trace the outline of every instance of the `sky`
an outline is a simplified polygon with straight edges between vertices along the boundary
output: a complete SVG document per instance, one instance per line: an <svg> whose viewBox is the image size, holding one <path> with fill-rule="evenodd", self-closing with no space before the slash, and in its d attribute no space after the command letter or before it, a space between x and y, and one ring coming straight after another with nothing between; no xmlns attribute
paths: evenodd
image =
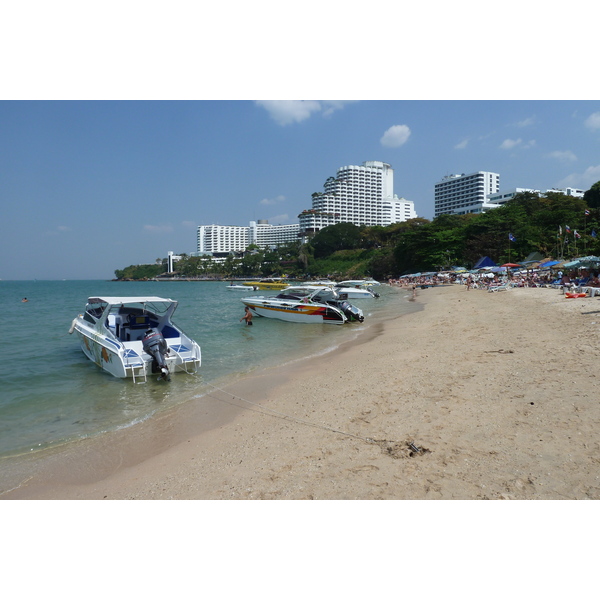
<svg viewBox="0 0 600 600"><path fill-rule="evenodd" d="M0 257L0 279L111 279L116 269L196 250L196 226L214 224L247 226L250 220L265 219L273 224L298 223L298 214L311 206L311 197L341 167L378 159L394 168L394 193L414 202L418 216L433 219L434 184L446 175L484 170L500 173L500 189L572 187L586 189L600 179L600 104L595 84L595 35L592 20L577 19L577 44L539 44L539 38L530 34L529 16L540 30L569 30L569 16L539 15L535 8L509 1L493 18L496 30L509 32L520 44L492 43L487 30L468 26L469 37L457 35L463 1L439 10L439 19L431 20L426 7L390 12L393 3L382 2L376 11L340 11L340 2L320 3L318 20L311 11L273 12L278 3L237 4L236 18L223 21L221 7L205 7L202 13L186 12L186 3L175 0L164 10L158 3L114 4L101 11L60 0L50 5L38 2L35 14L26 6L3 6L0 10L0 51L11 58L0 64ZM401 26L387 30L380 12L387 6L390 22ZM332 34L332 23L337 31L361 30L361 36ZM119 20L113 19L110 7L119 8Z"/></svg>

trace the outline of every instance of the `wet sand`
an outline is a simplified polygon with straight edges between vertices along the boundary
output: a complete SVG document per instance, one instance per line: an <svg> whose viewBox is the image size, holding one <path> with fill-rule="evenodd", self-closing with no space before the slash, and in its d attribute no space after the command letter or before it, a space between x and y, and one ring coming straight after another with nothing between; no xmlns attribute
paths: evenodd
<svg viewBox="0 0 600 600"><path fill-rule="evenodd" d="M437 499L598 499L600 495L600 407L597 380L600 332L600 298L566 299L555 289L515 289L492 293L455 286L418 290L416 301L425 309L371 327L361 338L333 353L255 374L135 427L81 443L30 464L28 480L1 495L2 499L314 499L318 500ZM398 302L409 302L410 290L398 295Z"/></svg>

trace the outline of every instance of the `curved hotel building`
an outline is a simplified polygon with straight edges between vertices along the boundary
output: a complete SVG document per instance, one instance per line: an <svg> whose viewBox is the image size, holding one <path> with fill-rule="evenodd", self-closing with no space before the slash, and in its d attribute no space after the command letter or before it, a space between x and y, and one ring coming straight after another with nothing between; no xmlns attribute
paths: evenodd
<svg viewBox="0 0 600 600"><path fill-rule="evenodd" d="M303 211L299 216L301 236L305 237L318 231L324 227L343 222L371 226L376 225L385 226L417 217L413 202L397 196L393 192L393 169L389 164L378 161L366 161L360 166L345 166L338 169L336 176L328 178L324 185L324 193L313 193L312 208Z"/></svg>

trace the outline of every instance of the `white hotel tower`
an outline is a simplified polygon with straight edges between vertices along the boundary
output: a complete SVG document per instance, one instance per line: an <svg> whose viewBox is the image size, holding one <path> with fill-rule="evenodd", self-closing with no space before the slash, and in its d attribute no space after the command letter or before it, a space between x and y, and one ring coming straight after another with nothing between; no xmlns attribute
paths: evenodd
<svg viewBox="0 0 600 600"><path fill-rule="evenodd" d="M397 196L393 194L393 169L389 164L378 161L366 161L360 166L345 166L338 169L336 177L329 177L324 184L324 193L313 193L312 209L304 210L299 216L301 235L314 233L327 226L344 222L352 223L356 225L385 226L417 217L413 202Z"/></svg>
<svg viewBox="0 0 600 600"><path fill-rule="evenodd" d="M198 226L197 233L197 252L202 253L228 253L234 251L244 251L251 244L255 244L261 248L269 246L278 246L298 239L299 224L279 225L270 225L267 220L250 221L249 227L212 225Z"/></svg>
<svg viewBox="0 0 600 600"><path fill-rule="evenodd" d="M490 195L498 193L499 187L500 175L492 172L479 171L471 174L454 174L445 176L441 181L435 184L435 204L434 217L444 214L456 214L479 213L483 212L487 209L496 207L495 203L490 206L487 200Z"/></svg>

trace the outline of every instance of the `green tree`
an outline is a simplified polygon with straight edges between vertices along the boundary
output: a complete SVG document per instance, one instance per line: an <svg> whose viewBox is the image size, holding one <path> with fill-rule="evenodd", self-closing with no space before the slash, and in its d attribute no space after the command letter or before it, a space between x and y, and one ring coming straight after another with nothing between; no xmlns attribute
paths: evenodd
<svg viewBox="0 0 600 600"><path fill-rule="evenodd" d="M588 207L597 209L600 208L600 180L591 186L591 188L584 193L584 199Z"/></svg>
<svg viewBox="0 0 600 600"><path fill-rule="evenodd" d="M362 238L361 233L361 229L355 225L350 223L341 223L329 226L319 230L310 243L314 249L314 254L315 258L323 257L338 250L351 249L355 249L361 247Z"/></svg>

